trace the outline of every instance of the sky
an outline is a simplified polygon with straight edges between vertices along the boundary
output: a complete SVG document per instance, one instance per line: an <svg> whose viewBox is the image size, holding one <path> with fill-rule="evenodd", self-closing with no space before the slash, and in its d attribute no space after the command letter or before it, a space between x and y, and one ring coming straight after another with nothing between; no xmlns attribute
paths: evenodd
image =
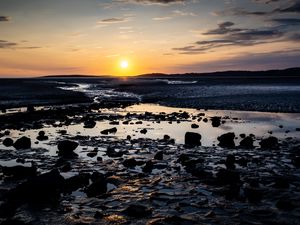
<svg viewBox="0 0 300 225"><path fill-rule="evenodd" d="M0 0L0 77L19 77L48 75L71 74L110 75L124 76L148 73L174 73L207 72L229 70L258 70L279 69L300 66L300 0L144 0ZM124 62L128 62L128 68L120 67Z"/></svg>

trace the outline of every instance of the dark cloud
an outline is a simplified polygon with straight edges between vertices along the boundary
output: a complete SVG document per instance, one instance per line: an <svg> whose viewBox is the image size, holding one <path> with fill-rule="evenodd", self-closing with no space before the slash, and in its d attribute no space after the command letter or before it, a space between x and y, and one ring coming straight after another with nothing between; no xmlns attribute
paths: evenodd
<svg viewBox="0 0 300 225"><path fill-rule="evenodd" d="M284 13L300 13L300 1L297 1L293 3L290 5L291 6L279 8L275 10L275 12Z"/></svg>
<svg viewBox="0 0 300 225"><path fill-rule="evenodd" d="M210 30L204 33L206 35L225 34L227 34L228 33L241 31L241 29L236 29L230 28L235 24L232 22L225 22L220 24L219 23L218 28Z"/></svg>
<svg viewBox="0 0 300 225"><path fill-rule="evenodd" d="M11 49L15 48L18 44L16 43L3 40L0 40L0 49Z"/></svg>
<svg viewBox="0 0 300 225"><path fill-rule="evenodd" d="M270 20L268 21L270 21L280 25L284 25L288 26L293 25L300 25L300 19L296 18L274 18Z"/></svg>
<svg viewBox="0 0 300 225"><path fill-rule="evenodd" d="M0 16L0 22L6 22L11 20L11 18L7 16Z"/></svg>
<svg viewBox="0 0 300 225"><path fill-rule="evenodd" d="M127 22L128 20L128 18L110 18L106 19L103 19L99 21L98 20L98 24L111 24L120 23Z"/></svg>
<svg viewBox="0 0 300 225"><path fill-rule="evenodd" d="M131 0L131 2L143 3L150 4L163 4L178 3L182 3L186 1L187 0Z"/></svg>
<svg viewBox="0 0 300 225"><path fill-rule="evenodd" d="M276 40L283 37L285 33L276 29L269 28L251 29L232 28L235 24L232 22L225 22L218 25L218 28L205 32L204 35L217 35L218 38L200 41L196 42L195 44L179 48L173 48L173 50L178 51L182 54L197 54L215 50L217 48L229 46L251 46L259 44L274 42Z"/></svg>

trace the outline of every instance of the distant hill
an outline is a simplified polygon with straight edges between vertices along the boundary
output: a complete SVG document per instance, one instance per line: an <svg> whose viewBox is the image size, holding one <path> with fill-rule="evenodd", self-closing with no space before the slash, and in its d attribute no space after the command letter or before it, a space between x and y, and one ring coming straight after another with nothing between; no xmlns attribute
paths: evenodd
<svg viewBox="0 0 300 225"><path fill-rule="evenodd" d="M204 73L195 73L173 74L155 73L147 74L143 74L135 76L133 77L144 78L161 78L165 77L170 78L185 78L206 77L210 77L214 78L219 77L300 77L300 67L295 67L297 68L291 68L279 70L254 71L224 71ZM116 76L104 75L99 76L95 75L47 75L49 76L44 76L41 78L95 78L102 77L100 78L109 77L118 77Z"/></svg>

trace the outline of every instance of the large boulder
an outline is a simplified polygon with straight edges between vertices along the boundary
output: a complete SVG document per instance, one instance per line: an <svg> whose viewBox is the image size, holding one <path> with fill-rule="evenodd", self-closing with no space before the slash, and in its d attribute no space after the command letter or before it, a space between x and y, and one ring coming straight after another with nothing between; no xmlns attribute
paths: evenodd
<svg viewBox="0 0 300 225"><path fill-rule="evenodd" d="M133 217L140 218L150 216L152 213L151 209L150 209L143 205L131 204L133 205L130 205L122 212L128 216Z"/></svg>
<svg viewBox="0 0 300 225"><path fill-rule="evenodd" d="M60 141L57 146L59 151L58 150L58 155L64 157L73 157L77 155L74 152L74 151L78 146L79 144L76 142L68 140L63 140L65 141Z"/></svg>
<svg viewBox="0 0 300 225"><path fill-rule="evenodd" d="M13 146L18 150L23 149L27 149L31 148L31 139L27 137L24 136L22 137L17 140L16 141Z"/></svg>
<svg viewBox="0 0 300 225"><path fill-rule="evenodd" d="M85 191L88 197L95 197L106 193L107 191L107 182L104 178L100 177L99 177L95 179L94 180L93 182L90 186L89 185Z"/></svg>
<svg viewBox="0 0 300 225"><path fill-rule="evenodd" d="M235 139L235 134L233 132L229 132L229 133L224 134L220 136L217 138L219 142L219 144L218 145L223 148L234 148L235 146L234 137Z"/></svg>
<svg viewBox="0 0 300 225"><path fill-rule="evenodd" d="M260 143L259 143L262 149L278 149L279 145L278 140L276 137L271 136L265 139L262 139Z"/></svg>
<svg viewBox="0 0 300 225"><path fill-rule="evenodd" d="M200 143L202 136L198 133L190 132L186 132L185 137L185 145L193 147L194 146L199 146L201 145L201 141Z"/></svg>

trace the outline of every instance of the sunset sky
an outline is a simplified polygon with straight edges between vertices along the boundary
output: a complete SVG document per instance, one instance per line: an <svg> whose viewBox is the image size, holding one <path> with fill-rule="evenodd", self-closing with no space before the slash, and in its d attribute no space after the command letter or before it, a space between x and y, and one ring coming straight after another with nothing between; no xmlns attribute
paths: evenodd
<svg viewBox="0 0 300 225"><path fill-rule="evenodd" d="M35 76L55 74L132 75L155 72L172 73L201 72L227 70L256 70L295 67L300 66L300 0L146 0L0 0L0 76L4 77L15 76ZM128 67L120 67L121 62L128 62Z"/></svg>

